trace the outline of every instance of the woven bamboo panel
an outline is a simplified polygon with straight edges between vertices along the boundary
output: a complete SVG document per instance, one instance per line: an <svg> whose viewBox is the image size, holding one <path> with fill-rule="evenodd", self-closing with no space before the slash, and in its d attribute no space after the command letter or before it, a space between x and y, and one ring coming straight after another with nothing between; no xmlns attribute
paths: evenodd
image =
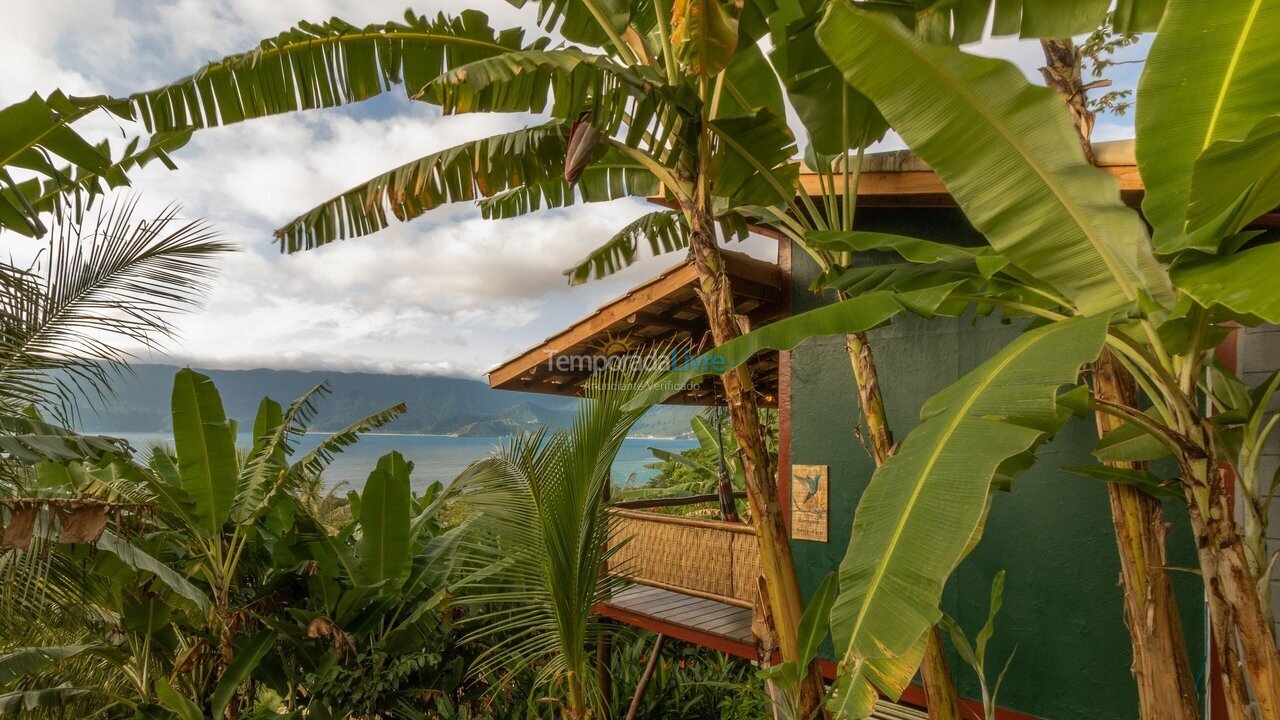
<svg viewBox="0 0 1280 720"><path fill-rule="evenodd" d="M757 578L761 572L757 540L751 528L744 524L631 511L615 510L611 544L619 549L609 562L609 571L629 577L640 583L681 590L747 607L752 605L756 597Z"/></svg>
<svg viewBox="0 0 1280 720"><path fill-rule="evenodd" d="M733 534L731 553L735 564L733 596L738 599L754 603L758 593L758 579L762 572L758 539L754 534Z"/></svg>

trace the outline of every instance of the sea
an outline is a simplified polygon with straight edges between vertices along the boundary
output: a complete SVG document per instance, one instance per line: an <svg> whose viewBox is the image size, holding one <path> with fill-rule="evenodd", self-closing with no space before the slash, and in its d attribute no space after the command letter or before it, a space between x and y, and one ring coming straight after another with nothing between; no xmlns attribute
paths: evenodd
<svg viewBox="0 0 1280 720"><path fill-rule="evenodd" d="M413 489L420 491L437 480L447 485L470 464L493 453L505 439L499 438L396 434L365 434L357 444L345 449L324 471L326 486L347 490L360 490L379 457L389 452L398 451L414 465L411 477ZM645 466L657 462L649 448L678 452L697 446L697 441L690 439L626 438L613 464L612 473L615 485L641 484L656 475L658 471ZM172 444L172 436L165 433L115 433L105 432L101 434L125 438L137 450L141 451L157 443ZM295 456L313 449L329 433L308 433L297 445ZM236 440L241 447L248 447L253 443L250 434L242 432Z"/></svg>

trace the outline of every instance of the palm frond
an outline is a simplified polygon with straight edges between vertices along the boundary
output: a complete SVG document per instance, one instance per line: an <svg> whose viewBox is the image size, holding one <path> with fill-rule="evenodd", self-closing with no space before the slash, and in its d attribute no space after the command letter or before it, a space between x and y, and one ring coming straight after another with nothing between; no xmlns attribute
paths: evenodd
<svg viewBox="0 0 1280 720"><path fill-rule="evenodd" d="M539 182L527 183L482 199L478 204L485 219L502 219L519 216L545 209L561 208L571 206L578 201L588 203L609 201L625 197L652 197L663 192L663 185L654 174L640 163L611 148L585 168L575 184L571 185L560 175Z"/></svg>
<svg viewBox="0 0 1280 720"><path fill-rule="evenodd" d="M548 32L558 32L572 42L583 43L599 47L608 44L611 35L616 37L625 30L631 20L632 3L626 0L536 0L538 7L538 25ZM518 7L524 7L530 0L513 0L512 4Z"/></svg>
<svg viewBox="0 0 1280 720"><path fill-rule="evenodd" d="M370 99L403 83L407 95L414 96L431 81L454 66L521 49L546 47L550 40L540 37L525 46L523 29L495 30L484 13L466 10L454 18L441 14L432 19L409 12L403 21L357 27L338 18L319 23L302 22L295 28L263 41L251 52L228 56L173 84L131 96L140 119L151 132L217 126L288 112L338 106Z"/></svg>
<svg viewBox="0 0 1280 720"><path fill-rule="evenodd" d="M700 101L689 85L668 85L654 68L642 65L623 65L607 55L587 53L572 47L518 51L497 55L456 67L423 88L419 98L438 105L448 114L479 112L514 112L547 113L563 122L585 118L604 135L613 136L622 131L627 147L644 148L653 156L669 163L675 140L700 114Z"/></svg>
<svg viewBox="0 0 1280 720"><path fill-rule="evenodd" d="M647 214L626 225L609 240L576 264L563 272L571 285L577 285L609 276L631 265L638 259L637 252L642 239L648 243L651 257L671 253L688 248L688 227L683 213L671 209ZM716 217L724 241L745 239L748 233L745 218L736 212L726 212Z"/></svg>
<svg viewBox="0 0 1280 720"><path fill-rule="evenodd" d="M566 128L558 122L498 135L466 143L433 153L378 176L316 207L275 232L282 250L289 253L313 248L338 240L370 234L387 227L391 215L403 223L446 203L474 200L527 183L544 181L562 174L566 147Z"/></svg>
<svg viewBox="0 0 1280 720"><path fill-rule="evenodd" d="M128 456L130 448L125 440L110 437L81 435L71 430L43 420L32 415L16 415L0 414L0 450L17 462L30 465L44 461L63 463L87 458L97 460L107 455Z"/></svg>
<svg viewBox="0 0 1280 720"><path fill-rule="evenodd" d="M154 220L134 220L135 200L122 200L100 209L91 223L65 222L42 260L27 270L4 264L0 270L11 282L0 283L0 407L14 414L31 405L48 407L58 420L67 418L80 396L92 402L109 394L112 379L124 370L133 351L127 345L154 349L173 332L169 321L176 313L196 307L213 274L212 260L233 248L218 240L203 221L179 219L177 206L170 206ZM34 281L11 281L22 275L34 276Z"/></svg>
<svg viewBox="0 0 1280 720"><path fill-rule="evenodd" d="M379 175L323 203L291 221L275 233L282 251L290 253L311 249L340 240L368 235L386 228L393 218L405 223L447 203L478 201L486 218L512 217L539 209L572 205L578 197L584 202L600 202L626 197L643 197L660 193L662 185L649 169L617 152L605 150L572 188L563 178L567 145L567 127L561 123L551 123L475 140L433 153Z"/></svg>
<svg viewBox="0 0 1280 720"><path fill-rule="evenodd" d="M232 512L232 520L242 524L252 523L265 508L268 496L279 487L288 467L285 460L293 451L295 442L306 433L308 425L317 413L316 400L330 392L327 383L320 383L305 393L291 404L286 412L281 413L280 405L269 398L263 398L255 423L253 448L241 466L239 488Z"/></svg>
<svg viewBox="0 0 1280 720"><path fill-rule="evenodd" d="M481 673L502 667L512 667L536 660L543 664L543 679L574 673L592 696L592 673L587 672L590 648L602 627L589 610L624 581L600 572L613 551L609 544L611 522L605 499L613 460L628 432L645 410L626 407L656 378L650 370L611 370L592 381L572 425L566 430L518 435L502 446L495 456L472 465L455 483L460 500L473 510L465 532L469 539L457 547L465 574L458 587L467 599L490 609L473 617L469 639L483 638L491 645L478 659L473 670Z"/></svg>
<svg viewBox="0 0 1280 720"><path fill-rule="evenodd" d="M645 69L623 66L604 55L587 53L573 47L508 52L454 67L422 88L419 98L440 106L448 114L479 112L516 112L547 113L556 119L571 120L594 98L617 98L612 91L619 88L639 94L643 91L646 77ZM621 108L609 109L611 120L606 126L615 128L623 121ZM656 74L646 78L655 82Z"/></svg>
<svg viewBox="0 0 1280 720"><path fill-rule="evenodd" d="M20 690L0 695L0 713L24 714L54 708L64 709L82 697L95 692L93 687L60 686L30 690Z"/></svg>

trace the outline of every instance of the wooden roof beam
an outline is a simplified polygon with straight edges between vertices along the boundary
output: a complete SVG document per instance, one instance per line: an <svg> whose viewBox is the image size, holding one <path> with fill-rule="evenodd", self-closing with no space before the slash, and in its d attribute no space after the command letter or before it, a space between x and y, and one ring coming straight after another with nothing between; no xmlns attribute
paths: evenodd
<svg viewBox="0 0 1280 720"><path fill-rule="evenodd" d="M692 332L704 332L708 329L706 324L697 320L676 318L671 313L680 311L676 309L667 314L661 314L646 312L637 312L628 318L629 322L636 325L661 327L676 330L680 330Z"/></svg>

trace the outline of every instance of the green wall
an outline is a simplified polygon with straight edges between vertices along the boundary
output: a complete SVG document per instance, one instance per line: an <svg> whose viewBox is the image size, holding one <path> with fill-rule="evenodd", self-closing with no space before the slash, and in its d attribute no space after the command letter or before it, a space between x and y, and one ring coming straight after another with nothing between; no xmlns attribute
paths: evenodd
<svg viewBox="0 0 1280 720"><path fill-rule="evenodd" d="M1053 720L1116 720L1137 717L1137 697L1129 670L1131 655L1123 614L1118 565L1105 487L1095 481L1060 471L1059 466L1092 463L1089 451L1097 437L1091 421L1074 420L1042 450L1037 466L1015 479L1012 492L996 495L982 542L949 580L942 608L957 619L971 637L985 620L992 577L1000 568L1007 571L1004 605L988 655L988 663L999 664L1018 647L999 699L1002 707ZM792 463L830 466L830 543L792 541L805 594L812 593L825 574L837 568L847 543L857 502L875 467L853 434L856 394L841 338L813 339L794 351L792 365ZM892 428L900 441L907 435L926 399L987 358L1018 334L1018 326L993 320L905 318L871 333ZM953 242L979 242L979 238L958 212L944 209L865 210L859 212L860 227ZM1180 600L1194 676L1204 663L1199 576L1177 571L1172 575ZM1166 504L1166 521L1173 523L1168 550L1171 566L1191 568L1197 565L1184 507ZM817 268L798 247L793 250L793 313L829 302L807 291ZM964 696L979 697L973 673L951 650L950 662Z"/></svg>

